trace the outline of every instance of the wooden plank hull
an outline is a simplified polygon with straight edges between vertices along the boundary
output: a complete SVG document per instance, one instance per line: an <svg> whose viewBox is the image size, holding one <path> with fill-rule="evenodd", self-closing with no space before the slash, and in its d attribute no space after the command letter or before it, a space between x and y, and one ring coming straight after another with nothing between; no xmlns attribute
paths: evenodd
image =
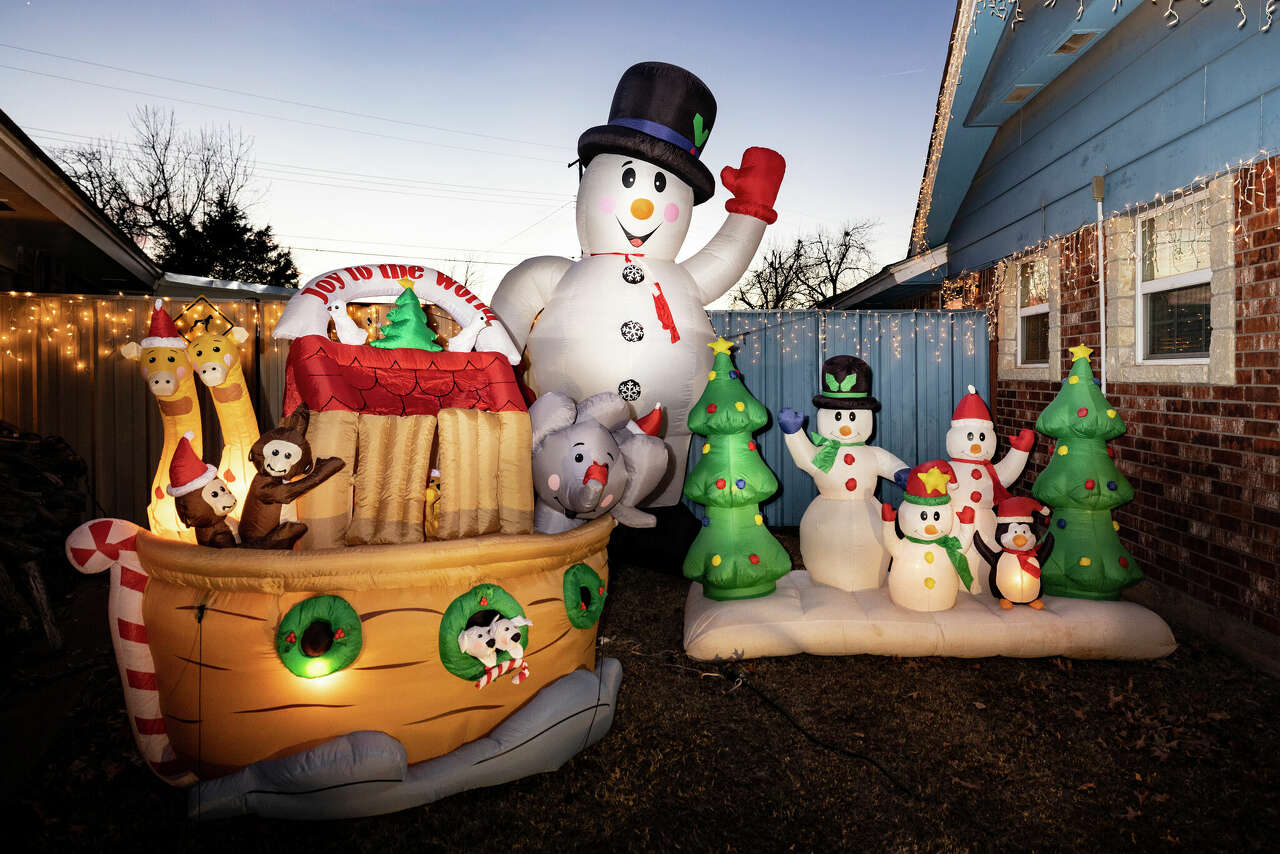
<svg viewBox="0 0 1280 854"><path fill-rule="evenodd" d="M606 546L613 522L605 517L562 535L491 536L459 541L307 552L265 552L203 549L138 533L137 553L150 579L142 606L165 726L176 754L203 778L222 775L260 760L286 756L356 730L378 730L402 742L411 764L439 756L486 734L548 684L578 668L594 668L596 628L573 628L564 601L564 570L578 562L591 566L607 582ZM516 599L531 621L525 655L529 677L515 685L512 671L482 688L447 671L440 660L440 623L450 603L480 583L497 584ZM342 596L360 616L363 644L358 658L345 670L313 680L296 676L281 663L275 648L276 627L294 604L321 593Z"/></svg>

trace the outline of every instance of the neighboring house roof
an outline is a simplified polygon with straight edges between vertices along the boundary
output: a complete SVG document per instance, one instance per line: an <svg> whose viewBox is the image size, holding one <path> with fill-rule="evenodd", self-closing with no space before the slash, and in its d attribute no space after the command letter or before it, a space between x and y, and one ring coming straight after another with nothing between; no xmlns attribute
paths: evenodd
<svg viewBox="0 0 1280 854"><path fill-rule="evenodd" d="M0 179L14 187L21 196L9 202L16 212L30 219L59 221L85 239L136 279L140 290L150 291L161 274L160 270L131 239L112 223L108 217L24 131L4 112L0 110Z"/></svg>
<svg viewBox="0 0 1280 854"><path fill-rule="evenodd" d="M155 284L155 293L159 296L187 296L194 297L203 296L221 299L244 297L272 297L286 300L299 293L299 289L260 284L183 275L166 272Z"/></svg>
<svg viewBox="0 0 1280 854"><path fill-rule="evenodd" d="M878 308L888 307L931 290L941 284L946 276L947 264L947 246L945 244L937 248L886 266L878 272L853 288L826 298L813 307L820 309Z"/></svg>

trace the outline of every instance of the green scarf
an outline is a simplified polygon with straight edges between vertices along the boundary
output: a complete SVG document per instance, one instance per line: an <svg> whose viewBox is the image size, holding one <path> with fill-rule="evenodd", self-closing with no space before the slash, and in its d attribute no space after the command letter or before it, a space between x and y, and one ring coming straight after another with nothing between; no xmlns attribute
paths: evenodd
<svg viewBox="0 0 1280 854"><path fill-rule="evenodd" d="M971 589L973 578L968 562L960 546L959 538L952 536L946 536L933 540L927 540L906 536L907 540L917 544L926 545L936 544L942 546L946 552L955 570L967 589Z"/></svg>
<svg viewBox="0 0 1280 854"><path fill-rule="evenodd" d="M813 443L820 449L812 461L817 468L824 472L830 472L840 448L859 446L864 446L866 442L853 442L845 443L824 437L814 431L809 434Z"/></svg>

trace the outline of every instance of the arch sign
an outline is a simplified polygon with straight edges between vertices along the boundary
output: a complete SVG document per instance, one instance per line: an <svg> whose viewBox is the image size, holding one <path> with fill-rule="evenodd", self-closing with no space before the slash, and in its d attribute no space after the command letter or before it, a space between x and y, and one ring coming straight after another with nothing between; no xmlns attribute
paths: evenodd
<svg viewBox="0 0 1280 854"><path fill-rule="evenodd" d="M339 268L312 278L289 300L273 333L275 339L289 340L308 335L326 335L331 319L340 342L353 345L365 344L369 334L347 315L346 306L352 303L392 303L410 284L420 300L441 307L463 328L449 343L449 351L499 351L514 365L520 362L520 352L492 310L470 290L443 273L421 264L377 264Z"/></svg>

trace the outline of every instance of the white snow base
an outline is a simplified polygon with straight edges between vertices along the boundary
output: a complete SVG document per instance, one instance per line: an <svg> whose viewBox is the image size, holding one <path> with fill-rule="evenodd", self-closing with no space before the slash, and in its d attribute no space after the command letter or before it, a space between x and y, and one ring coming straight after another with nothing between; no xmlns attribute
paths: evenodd
<svg viewBox="0 0 1280 854"><path fill-rule="evenodd" d="M1057 655L1085 659L1149 659L1169 655L1177 646L1171 631L1162 618L1141 605L1125 601L1098 601L1046 596L1043 611L1020 605L1005 611L990 594L968 595L962 592L953 609L925 614L900 608L889 599L887 588L847 592L811 581L808 571L796 570L779 580L776 591L768 597L719 603L703 596L701 584L693 583L686 603L683 646L690 657L701 660L782 656L805 652L817 655L945 656L967 658L998 656L1027 658Z"/></svg>

